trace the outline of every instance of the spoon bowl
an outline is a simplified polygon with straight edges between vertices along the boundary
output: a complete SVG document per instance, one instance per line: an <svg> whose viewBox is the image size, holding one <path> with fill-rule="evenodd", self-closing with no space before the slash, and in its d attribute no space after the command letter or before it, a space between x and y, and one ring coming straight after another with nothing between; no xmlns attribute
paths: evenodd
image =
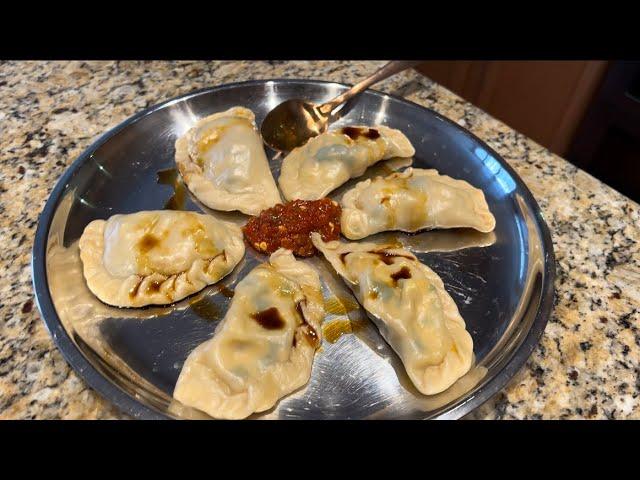
<svg viewBox="0 0 640 480"><path fill-rule="evenodd" d="M321 105L316 104L298 99L290 99L280 104L268 113L261 125L261 134L265 143L274 150L284 152L289 152L295 148L302 145L309 139L326 131L330 122L332 113L339 107L365 90L370 86L399 72L415 66L422 62L416 61L390 61L372 75L355 85L346 92L331 100Z"/></svg>
<svg viewBox="0 0 640 480"><path fill-rule="evenodd" d="M303 144L310 138L326 132L329 122L329 115L322 115L318 105L296 99L291 99L280 104L268 113L262 124L261 133L265 143L275 150L288 152Z"/></svg>

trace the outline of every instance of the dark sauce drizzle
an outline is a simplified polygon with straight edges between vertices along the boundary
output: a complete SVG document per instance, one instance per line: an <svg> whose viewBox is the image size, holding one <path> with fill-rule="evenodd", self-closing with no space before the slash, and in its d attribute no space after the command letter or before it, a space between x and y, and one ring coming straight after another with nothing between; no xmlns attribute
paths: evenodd
<svg viewBox="0 0 640 480"><path fill-rule="evenodd" d="M304 315L301 305L302 302L298 302L296 305L296 309L304 325L304 330L305 337L309 342L313 346L317 346L319 342L317 333L313 327L308 323ZM295 348L297 342L294 334L293 342L292 343Z"/></svg>
<svg viewBox="0 0 640 480"><path fill-rule="evenodd" d="M160 243L160 239L149 233L147 233L138 241L137 246L140 253L147 253L154 248Z"/></svg>
<svg viewBox="0 0 640 480"><path fill-rule="evenodd" d="M227 286L223 285L216 285L216 290L221 293L221 294L227 298L232 298L234 295L234 291L228 288Z"/></svg>
<svg viewBox="0 0 640 480"><path fill-rule="evenodd" d="M361 136L369 139L374 140L380 137L380 134L378 130L369 128L367 129L356 127L345 127L341 130L343 134L348 135L351 139L355 140Z"/></svg>
<svg viewBox="0 0 640 480"><path fill-rule="evenodd" d="M220 319L223 315L219 308L216 304L210 297L205 297L191 303L190 304L191 310L199 317L207 321L214 321Z"/></svg>
<svg viewBox="0 0 640 480"><path fill-rule="evenodd" d="M183 182L181 180L178 172L176 168L169 169L163 170L157 172L157 184L169 185L173 187L174 192L173 194L164 205L163 209L168 210L185 210L186 198L186 189Z"/></svg>
<svg viewBox="0 0 640 480"><path fill-rule="evenodd" d="M150 282L149 283L146 289L147 294L148 293L154 293L159 292L163 282L158 280L154 280Z"/></svg>
<svg viewBox="0 0 640 480"><path fill-rule="evenodd" d="M276 307L271 307L267 309L253 314L250 316L259 324L264 328L268 330L278 330L284 328L285 322L280 313Z"/></svg>
<svg viewBox="0 0 640 480"><path fill-rule="evenodd" d="M400 279L410 279L411 277L411 273L408 267L407 266L403 266L400 270L392 274L391 273L391 278L393 281L394 286L397 286L399 278Z"/></svg>

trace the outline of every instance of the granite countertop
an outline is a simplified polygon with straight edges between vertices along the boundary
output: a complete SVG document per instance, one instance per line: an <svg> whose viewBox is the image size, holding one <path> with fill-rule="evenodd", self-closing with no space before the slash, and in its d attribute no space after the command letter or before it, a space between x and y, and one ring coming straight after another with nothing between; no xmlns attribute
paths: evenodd
<svg viewBox="0 0 640 480"><path fill-rule="evenodd" d="M241 80L286 77L322 79L353 83L372 72L382 62L126 62L0 62L0 242L3 246L0 256L0 418L127 418L82 382L66 363L47 332L34 303L30 264L31 252L38 216L59 176L74 159L102 133L146 107L199 88ZM407 71L374 87L398 95L435 110L475 133L510 163L532 191L551 229L557 264L555 308L541 340L527 364L502 392L470 416L476 418L640 418L640 253L640 206L422 75Z"/></svg>

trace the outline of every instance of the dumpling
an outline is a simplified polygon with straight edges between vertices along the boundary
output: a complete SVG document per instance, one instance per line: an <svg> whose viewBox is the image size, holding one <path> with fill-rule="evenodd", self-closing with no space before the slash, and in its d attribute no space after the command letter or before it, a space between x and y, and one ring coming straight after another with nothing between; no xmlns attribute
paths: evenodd
<svg viewBox="0 0 640 480"><path fill-rule="evenodd" d="M325 315L319 278L315 270L301 261L297 261L289 250L279 249L271 255L269 262L259 265L237 284L230 308L211 339L198 346L188 357L179 376L173 396L184 405L195 407L215 418L238 419L270 409L279 399L306 384L309 380L315 353L321 341L320 325Z"/></svg>
<svg viewBox="0 0 640 480"><path fill-rule="evenodd" d="M483 192L462 180L457 180L433 170L409 168L402 172L361 182L344 194L340 202L342 207L341 222L342 232L347 238L355 240L383 231L396 230L411 232L426 229L468 227L486 233L495 229L495 218L490 211Z"/></svg>
<svg viewBox="0 0 640 480"><path fill-rule="evenodd" d="M320 199L350 179L362 175L368 167L379 161L396 157L411 157L416 152L407 137L398 130L383 126L369 127L343 127L343 128L325 133L311 139L304 145L295 149L284 158L279 179L279 184L284 196L288 200L300 199L307 200Z"/></svg>
<svg viewBox="0 0 640 480"><path fill-rule="evenodd" d="M360 303L370 315L383 337L400 357L412 382L421 393L429 395L444 391L469 370L473 360L473 343L454 301L444 288L444 284L437 274L417 260L415 256L403 249L388 248L372 243L341 243L337 241L325 243L318 234L312 233L312 241L351 289Z"/></svg>
<svg viewBox="0 0 640 480"><path fill-rule="evenodd" d="M189 190L205 205L215 210L230 211L237 210L250 215L256 215L263 210L281 202L280 196L269 166L261 139L255 127L255 117L252 111L242 107L233 107L226 111L214 114L201 119L187 132L175 141L176 164Z"/></svg>
<svg viewBox="0 0 640 480"><path fill-rule="evenodd" d="M242 258L245 251L241 230L236 226L196 212L162 210L158 211L143 211L132 214L115 215L106 220L95 220L88 224L79 241L80 256L83 264L83 271L88 287L102 302L118 307L138 307L173 303L194 293L218 281L233 270Z"/></svg>

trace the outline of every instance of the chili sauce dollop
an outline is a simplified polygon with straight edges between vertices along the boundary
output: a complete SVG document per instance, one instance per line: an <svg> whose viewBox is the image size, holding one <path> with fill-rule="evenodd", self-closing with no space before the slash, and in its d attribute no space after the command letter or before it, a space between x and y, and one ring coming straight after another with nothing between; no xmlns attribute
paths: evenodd
<svg viewBox="0 0 640 480"><path fill-rule="evenodd" d="M319 232L324 242L338 239L340 234L340 223L341 207L334 201L327 198L322 199L310 201L304 200L295 200L282 204L278 204L261 212L258 216L251 218L243 228L244 235L248 243L256 250L261 253L270 254L282 247L291 250L296 256L305 257L312 256L316 251L311 241L310 234L314 232Z"/></svg>

